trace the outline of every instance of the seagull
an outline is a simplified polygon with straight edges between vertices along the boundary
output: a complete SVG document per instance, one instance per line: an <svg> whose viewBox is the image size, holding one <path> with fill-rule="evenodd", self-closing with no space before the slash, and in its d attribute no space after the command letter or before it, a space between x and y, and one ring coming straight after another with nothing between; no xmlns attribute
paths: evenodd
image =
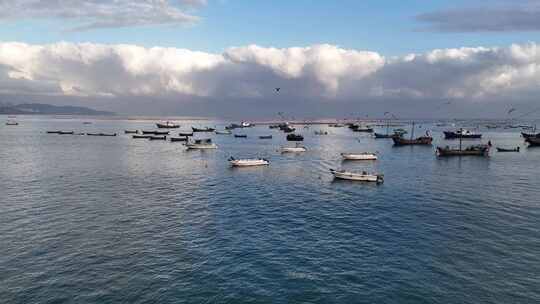
<svg viewBox="0 0 540 304"><path fill-rule="evenodd" d="M275 88L276 92L279 92L281 90L279 89L281 88L277 87Z"/></svg>

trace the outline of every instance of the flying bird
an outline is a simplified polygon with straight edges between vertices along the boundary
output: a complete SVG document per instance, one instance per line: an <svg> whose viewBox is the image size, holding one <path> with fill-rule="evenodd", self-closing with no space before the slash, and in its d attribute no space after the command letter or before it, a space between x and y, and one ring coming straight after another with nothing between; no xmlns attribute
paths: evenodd
<svg viewBox="0 0 540 304"><path fill-rule="evenodd" d="M515 111L517 109L514 108L512 108L508 110L507 114L509 114Z"/></svg>
<svg viewBox="0 0 540 304"><path fill-rule="evenodd" d="M279 92L281 88L279 87L277 87L275 88L276 92Z"/></svg>

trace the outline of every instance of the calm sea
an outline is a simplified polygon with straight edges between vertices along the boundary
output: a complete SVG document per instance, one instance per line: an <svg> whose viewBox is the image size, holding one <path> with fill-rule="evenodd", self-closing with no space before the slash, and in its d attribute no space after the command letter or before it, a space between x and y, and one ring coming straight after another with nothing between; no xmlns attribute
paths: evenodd
<svg viewBox="0 0 540 304"><path fill-rule="evenodd" d="M137 140L123 134L123 129L154 129L152 121L111 121L95 119L57 119L49 117L18 117L19 127L4 126L5 115L0 126L0 303L449 303L540 303L540 149L526 148L517 130L480 130L496 146L522 146L521 153L492 153L490 158L473 157L438 159L433 147L393 147L390 140L377 139L345 129L322 126L299 127L309 151L299 155L282 155L276 150L286 143L283 133L263 126L236 131L249 135L246 139L223 135L210 135L219 147L216 151L186 151L181 143ZM345 168L385 173L383 185L333 181L329 168ZM232 169L226 160L230 157L267 157L271 162L269 167ZM339 153L349 151L379 151L379 162L342 162ZM46 130L72 130L78 132L118 132L117 138L44 134ZM209 121L180 121L184 130L193 125L224 127L224 123ZM424 124L417 132L432 128L436 143L446 145L439 128ZM314 130L329 130L328 136L314 136ZM259 140L258 135L274 135L272 140Z"/></svg>

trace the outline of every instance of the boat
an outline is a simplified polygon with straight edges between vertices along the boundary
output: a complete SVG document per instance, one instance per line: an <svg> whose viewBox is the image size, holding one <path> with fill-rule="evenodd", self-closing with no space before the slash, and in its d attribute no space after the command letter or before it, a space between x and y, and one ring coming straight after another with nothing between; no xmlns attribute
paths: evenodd
<svg viewBox="0 0 540 304"><path fill-rule="evenodd" d="M263 158L255 159L236 159L232 157L229 158L229 163L234 167L241 167L260 166L264 166L269 165L269 161Z"/></svg>
<svg viewBox="0 0 540 304"><path fill-rule="evenodd" d="M540 133L529 133L521 132L522 137L526 139L529 138L540 138Z"/></svg>
<svg viewBox="0 0 540 304"><path fill-rule="evenodd" d="M325 131L319 130L321 131L315 131L314 134L317 135L328 135L328 133L329 132Z"/></svg>
<svg viewBox="0 0 540 304"><path fill-rule="evenodd" d="M406 139L402 136L398 136L392 137L395 146L414 145L431 145L433 139L426 131L426 135L416 138L414 138L414 130L415 124L413 121L412 126L411 136L410 139Z"/></svg>
<svg viewBox="0 0 540 304"><path fill-rule="evenodd" d="M333 124L328 124L328 127L340 128L345 126L342 124L337 123Z"/></svg>
<svg viewBox="0 0 540 304"><path fill-rule="evenodd" d="M252 127L253 125L251 123L247 122L241 122L241 127L244 128Z"/></svg>
<svg viewBox="0 0 540 304"><path fill-rule="evenodd" d="M170 141L173 142L186 142L188 139L188 137L170 137Z"/></svg>
<svg viewBox="0 0 540 304"><path fill-rule="evenodd" d="M152 140L166 140L167 136L151 136L147 139Z"/></svg>
<svg viewBox="0 0 540 304"><path fill-rule="evenodd" d="M151 135L132 135L132 138L135 139L148 139L153 136Z"/></svg>
<svg viewBox="0 0 540 304"><path fill-rule="evenodd" d="M207 128L200 128L192 127L193 132L214 132L215 130L215 128L205 127Z"/></svg>
<svg viewBox="0 0 540 304"><path fill-rule="evenodd" d="M151 135L155 135L155 131L148 131L142 130L142 134Z"/></svg>
<svg viewBox="0 0 540 304"><path fill-rule="evenodd" d="M272 135L261 135L263 136L259 136L259 139L272 139Z"/></svg>
<svg viewBox="0 0 540 304"><path fill-rule="evenodd" d="M152 134L157 135L169 135L170 131L154 131L154 133Z"/></svg>
<svg viewBox="0 0 540 304"><path fill-rule="evenodd" d="M234 137L237 138L247 138L247 135L245 134L234 134Z"/></svg>
<svg viewBox="0 0 540 304"><path fill-rule="evenodd" d="M113 137L118 135L115 133L86 133L87 136L98 136Z"/></svg>
<svg viewBox="0 0 540 304"><path fill-rule="evenodd" d="M73 131L60 131L57 133L55 134L64 135L74 135L75 132Z"/></svg>
<svg viewBox="0 0 540 304"><path fill-rule="evenodd" d="M497 152L520 152L520 147L512 148L513 149L503 148L497 147Z"/></svg>
<svg viewBox="0 0 540 304"><path fill-rule="evenodd" d="M227 130L231 130L239 128L243 127L242 126L238 124L233 123L231 124L226 126L225 129Z"/></svg>
<svg viewBox="0 0 540 304"><path fill-rule="evenodd" d="M19 125L19 123L14 121L8 121L4 124L7 126L15 126Z"/></svg>
<svg viewBox="0 0 540 304"><path fill-rule="evenodd" d="M63 131L46 131L47 134L59 134Z"/></svg>
<svg viewBox="0 0 540 304"><path fill-rule="evenodd" d="M351 129L355 132L361 132L370 133L374 132L374 131L373 127L365 125L354 124L352 128Z"/></svg>
<svg viewBox="0 0 540 304"><path fill-rule="evenodd" d="M341 153L342 158L345 160L377 160L377 155L374 153L366 152L362 152L364 153Z"/></svg>
<svg viewBox="0 0 540 304"><path fill-rule="evenodd" d="M297 153L306 152L307 150L307 148L301 145L297 144L293 147L281 147L279 151L282 153Z"/></svg>
<svg viewBox="0 0 540 304"><path fill-rule="evenodd" d="M358 173L342 170L338 170L330 169L330 172L335 176L333 177L337 179L357 181L370 182L374 182L379 184L384 182L384 175L380 174L369 173L365 171Z"/></svg>
<svg viewBox="0 0 540 304"><path fill-rule="evenodd" d="M172 122L168 121L164 123L156 123L157 128L178 128L181 126L178 124L176 124Z"/></svg>
<svg viewBox="0 0 540 304"><path fill-rule="evenodd" d="M442 157L449 156L489 156L490 145L473 145L467 147L464 149L460 147L458 148L452 148L448 146L444 147L437 147L437 155Z"/></svg>
<svg viewBox="0 0 540 304"><path fill-rule="evenodd" d="M180 133L177 135L182 136L188 137L193 136L193 132L179 132Z"/></svg>
<svg viewBox="0 0 540 304"><path fill-rule="evenodd" d="M379 139L394 138L392 137L398 136L400 135L394 134L385 134L374 132L374 138Z"/></svg>
<svg viewBox="0 0 540 304"><path fill-rule="evenodd" d="M288 142L289 141L303 141L304 139L305 138L302 135L298 134L291 133L293 134L288 134L286 138Z"/></svg>
<svg viewBox="0 0 540 304"><path fill-rule="evenodd" d="M86 121L88 122L83 122L84 125L89 125L93 123L91 122Z"/></svg>
<svg viewBox="0 0 540 304"><path fill-rule="evenodd" d="M215 134L220 135L229 135L233 133L229 130L220 131L216 130L215 133Z"/></svg>
<svg viewBox="0 0 540 304"><path fill-rule="evenodd" d="M447 139L456 139L460 138L465 139L480 139L482 136L482 134L472 132L472 131L467 130L463 129L460 129L456 131L443 131L446 140Z"/></svg>
<svg viewBox="0 0 540 304"><path fill-rule="evenodd" d="M540 137L528 137L530 138L526 138L525 140L529 145L529 147L534 146L540 146Z"/></svg>
<svg viewBox="0 0 540 304"><path fill-rule="evenodd" d="M217 147L218 146L214 144L210 138L206 139L197 139L191 142L189 142L189 141L185 144L188 149L216 149Z"/></svg>
<svg viewBox="0 0 540 304"><path fill-rule="evenodd" d="M295 131L297 129L293 127L286 125L288 126L283 127L285 128L280 128L280 130L281 130L285 133L291 133Z"/></svg>
<svg viewBox="0 0 540 304"><path fill-rule="evenodd" d="M124 134L137 134L140 132L137 130L124 130Z"/></svg>

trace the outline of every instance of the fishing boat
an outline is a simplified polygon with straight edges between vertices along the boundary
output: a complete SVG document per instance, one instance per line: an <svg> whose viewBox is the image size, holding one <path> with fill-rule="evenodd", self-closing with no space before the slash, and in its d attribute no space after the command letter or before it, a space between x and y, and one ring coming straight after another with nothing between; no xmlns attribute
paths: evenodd
<svg viewBox="0 0 540 304"><path fill-rule="evenodd" d="M135 139L148 139L153 136L151 135L132 135L132 138Z"/></svg>
<svg viewBox="0 0 540 304"><path fill-rule="evenodd" d="M270 164L269 161L263 158L255 159L235 159L234 157L230 157L228 161L233 167L242 167L261 166L265 166Z"/></svg>
<svg viewBox="0 0 540 304"><path fill-rule="evenodd" d="M342 158L345 160L377 160L377 155L374 153L367 152L364 152L360 153L341 153Z"/></svg>
<svg viewBox="0 0 540 304"><path fill-rule="evenodd" d="M359 173L342 170L338 170L330 169L330 171L336 179L348 180L357 181L369 182L382 183L384 182L384 176L383 174L379 174L369 173L365 171Z"/></svg>
<svg viewBox="0 0 540 304"><path fill-rule="evenodd" d="M112 137L117 136L117 134L115 133L86 133L87 136L95 136Z"/></svg>
<svg viewBox="0 0 540 304"><path fill-rule="evenodd" d="M355 124L351 129L355 132L373 133L374 131L373 127L367 125L359 124Z"/></svg>
<svg viewBox="0 0 540 304"><path fill-rule="evenodd" d="M170 141L173 142L186 142L188 139L188 137L170 137Z"/></svg>
<svg viewBox="0 0 540 304"><path fill-rule="evenodd" d="M166 140L167 136L151 136L147 139L154 141L152 140L164 140L162 141Z"/></svg>
<svg viewBox="0 0 540 304"><path fill-rule="evenodd" d="M394 134L385 134L374 132L374 138L379 139L394 138L392 137L398 136L400 135Z"/></svg>
<svg viewBox="0 0 540 304"><path fill-rule="evenodd" d="M540 137L528 137L530 138L526 138L525 140L529 145L529 147L534 146L540 146Z"/></svg>
<svg viewBox="0 0 540 304"><path fill-rule="evenodd" d="M177 135L187 137L193 136L193 132L179 132L179 134Z"/></svg>
<svg viewBox="0 0 540 304"><path fill-rule="evenodd" d="M140 132L137 130L124 130L124 134L137 134Z"/></svg>
<svg viewBox="0 0 540 304"><path fill-rule="evenodd" d="M402 136L396 137L392 137L395 146L414 145L431 145L432 143L433 138L431 136L430 137L428 132L426 132L426 134L427 135L416 138L414 138L414 132L415 124L413 121L412 126L411 136L410 139L406 139Z"/></svg>
<svg viewBox="0 0 540 304"><path fill-rule="evenodd" d="M272 139L272 135L261 135L263 136L259 136L259 139Z"/></svg>
<svg viewBox="0 0 540 304"><path fill-rule="evenodd" d="M497 152L520 152L520 147L512 148L511 149L507 148L503 148L497 147Z"/></svg>
<svg viewBox="0 0 540 304"><path fill-rule="evenodd" d="M295 144L297 145L293 147L281 147L280 150L281 153L297 153L306 152L307 150L307 148L299 144Z"/></svg>
<svg viewBox="0 0 540 304"><path fill-rule="evenodd" d="M216 130L215 133L215 134L220 135L229 135L233 133L229 130L220 131Z"/></svg>
<svg viewBox="0 0 540 304"><path fill-rule="evenodd" d="M451 156L489 156L489 152L490 148L489 145L473 145L467 147L463 149L462 147L456 148L452 148L448 146L444 147L437 147L437 155L442 157Z"/></svg>
<svg viewBox="0 0 540 304"><path fill-rule="evenodd" d="M176 124L172 122L168 121L164 122L166 123L156 123L157 128L178 128L181 126L178 124Z"/></svg>
<svg viewBox="0 0 540 304"><path fill-rule="evenodd" d="M214 132L215 130L215 128L206 127L204 128L200 128L192 127L192 131L195 132Z"/></svg>
<svg viewBox="0 0 540 304"><path fill-rule="evenodd" d="M304 139L305 138L302 135L298 134L291 133L293 134L288 134L286 138L288 142L289 141L303 141Z"/></svg>
<svg viewBox="0 0 540 304"><path fill-rule="evenodd" d="M210 138L206 139L197 139L191 142L189 142L189 141L185 144L188 149L216 149L217 147L218 146L214 144Z"/></svg>
<svg viewBox="0 0 540 304"><path fill-rule="evenodd" d="M155 132L157 131L148 131L142 130L142 134L151 135L155 135Z"/></svg>
<svg viewBox="0 0 540 304"><path fill-rule="evenodd" d="M169 135L170 131L154 131L154 133L152 134L157 135Z"/></svg>
<svg viewBox="0 0 540 304"><path fill-rule="evenodd" d="M446 140L447 139L456 139L460 138L465 139L480 139L482 136L482 134L477 133L464 129L460 129L456 131L443 131Z"/></svg>
<svg viewBox="0 0 540 304"><path fill-rule="evenodd" d="M245 134L234 134L234 137L237 138L247 138L247 135Z"/></svg>
<svg viewBox="0 0 540 304"><path fill-rule="evenodd" d="M521 132L522 137L526 139L529 138L540 138L540 133L529 133Z"/></svg>
<svg viewBox="0 0 540 304"><path fill-rule="evenodd" d="M19 123L14 121L8 121L4 124L7 126L15 126L19 125Z"/></svg>
<svg viewBox="0 0 540 304"><path fill-rule="evenodd" d="M286 125L288 126L283 127L285 128L280 128L280 130L281 130L285 133L291 133L295 131L297 129L293 127Z"/></svg>

